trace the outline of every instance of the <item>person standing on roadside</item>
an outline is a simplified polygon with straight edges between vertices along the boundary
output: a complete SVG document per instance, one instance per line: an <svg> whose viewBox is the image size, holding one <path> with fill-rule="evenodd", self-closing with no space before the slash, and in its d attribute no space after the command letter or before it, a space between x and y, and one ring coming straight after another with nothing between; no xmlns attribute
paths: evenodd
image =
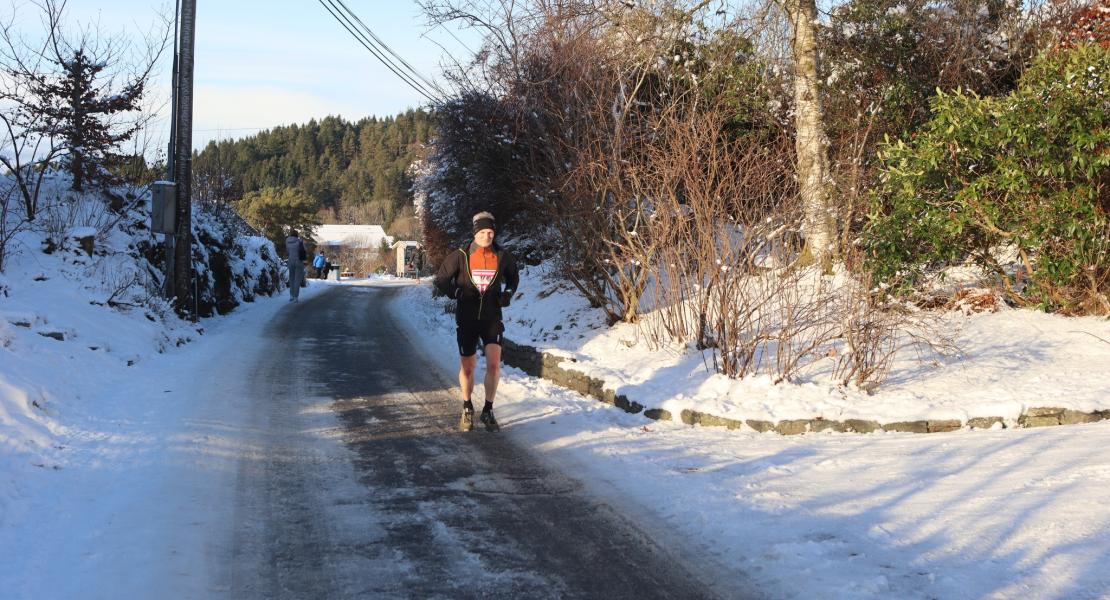
<svg viewBox="0 0 1110 600"><path fill-rule="evenodd" d="M325 279L324 270L326 262L326 258L323 251L319 249L313 260L313 266L315 270L316 279Z"/></svg>
<svg viewBox="0 0 1110 600"><path fill-rule="evenodd" d="M509 305L519 283L518 269L514 258L494 242L496 223L492 213L480 212L472 218L473 241L451 252L444 258L434 279L436 291L456 300L457 343L460 356L459 382L463 399L463 410L459 425L462 431L470 431L473 427L473 405L471 399L477 362L476 352L478 343L482 343L486 360L484 383L485 400L480 419L488 431L499 431L499 426L493 414L493 404L499 379L504 327L502 320L502 308Z"/></svg>
<svg viewBox="0 0 1110 600"><path fill-rule="evenodd" d="M297 230L291 229L289 235L285 241L287 253L287 263L289 275L289 290L290 296L289 301L295 303L299 301L299 294L302 282L305 276L305 267L304 262L307 258L307 253L303 241L299 236Z"/></svg>

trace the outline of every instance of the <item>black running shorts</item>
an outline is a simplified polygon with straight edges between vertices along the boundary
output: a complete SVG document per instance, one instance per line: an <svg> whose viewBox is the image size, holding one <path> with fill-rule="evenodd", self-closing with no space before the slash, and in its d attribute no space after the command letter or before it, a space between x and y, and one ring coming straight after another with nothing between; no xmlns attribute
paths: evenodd
<svg viewBox="0 0 1110 600"><path fill-rule="evenodd" d="M488 344L502 344L502 336L504 329L503 321L499 320L478 320L468 321L457 325L457 340L460 356L473 356L476 352L479 339L481 340L483 347Z"/></svg>

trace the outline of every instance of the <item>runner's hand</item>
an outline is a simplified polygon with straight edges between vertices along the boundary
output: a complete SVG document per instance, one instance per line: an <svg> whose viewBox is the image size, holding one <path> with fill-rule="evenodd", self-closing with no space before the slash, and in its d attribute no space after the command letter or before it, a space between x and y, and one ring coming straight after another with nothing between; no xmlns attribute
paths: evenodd
<svg viewBox="0 0 1110 600"><path fill-rule="evenodd" d="M512 293L507 291L501 293L500 298L500 305L503 307L507 307L510 305L512 297Z"/></svg>

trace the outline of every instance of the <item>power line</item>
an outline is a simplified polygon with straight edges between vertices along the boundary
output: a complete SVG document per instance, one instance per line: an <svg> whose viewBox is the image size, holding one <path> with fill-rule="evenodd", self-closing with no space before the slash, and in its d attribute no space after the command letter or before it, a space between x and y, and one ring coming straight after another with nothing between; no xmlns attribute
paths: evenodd
<svg viewBox="0 0 1110 600"><path fill-rule="evenodd" d="M380 48L382 48L399 61L409 72L417 77L432 90L441 96L443 91L439 89L437 85L426 78L414 68L402 57L394 51L383 41L345 4L343 0L334 0L350 14L366 33L370 35Z"/></svg>
<svg viewBox="0 0 1110 600"><path fill-rule="evenodd" d="M274 128L276 126L269 126L265 127L243 127L233 128L221 127L205 129L194 129L193 131L194 133L201 132L237 131L256 130L261 130Z"/></svg>
<svg viewBox="0 0 1110 600"><path fill-rule="evenodd" d="M458 43L465 49L473 55L477 55L477 52L474 51L441 22L438 22L436 25L445 31Z"/></svg>
<svg viewBox="0 0 1110 600"><path fill-rule="evenodd" d="M394 64L375 47L373 41L356 31L354 23L347 17L341 16L339 8L333 4L333 0L318 0L323 7L362 45L376 58L391 71L416 91L433 103L440 103L433 93L425 89L411 77L401 72L398 67Z"/></svg>
<svg viewBox="0 0 1110 600"><path fill-rule="evenodd" d="M379 53L370 41L351 28L355 26L345 17L340 15L338 7L331 4L331 0L319 0L320 4L362 45L369 51L384 65L416 91L431 101L435 102L428 92L419 86L415 81L398 71L394 65Z"/></svg>

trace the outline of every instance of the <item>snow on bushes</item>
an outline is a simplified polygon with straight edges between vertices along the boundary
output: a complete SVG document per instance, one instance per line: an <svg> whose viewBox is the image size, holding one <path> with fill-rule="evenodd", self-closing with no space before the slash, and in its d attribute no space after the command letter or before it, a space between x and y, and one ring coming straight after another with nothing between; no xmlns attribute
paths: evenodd
<svg viewBox="0 0 1110 600"><path fill-rule="evenodd" d="M873 215L863 239L870 265L884 283L910 287L932 273L970 261L998 279L1010 299L1067 314L1110 314L1110 207L1106 187L1110 172L1110 103L1106 87L1110 72L1110 49L1089 45L1043 55L1025 72L1016 91L1003 97L982 97L965 93L938 94L932 102L933 118L909 140L888 144L883 153L883 173L873 200ZM1001 249L1018 258L1009 265L999 259Z"/></svg>

